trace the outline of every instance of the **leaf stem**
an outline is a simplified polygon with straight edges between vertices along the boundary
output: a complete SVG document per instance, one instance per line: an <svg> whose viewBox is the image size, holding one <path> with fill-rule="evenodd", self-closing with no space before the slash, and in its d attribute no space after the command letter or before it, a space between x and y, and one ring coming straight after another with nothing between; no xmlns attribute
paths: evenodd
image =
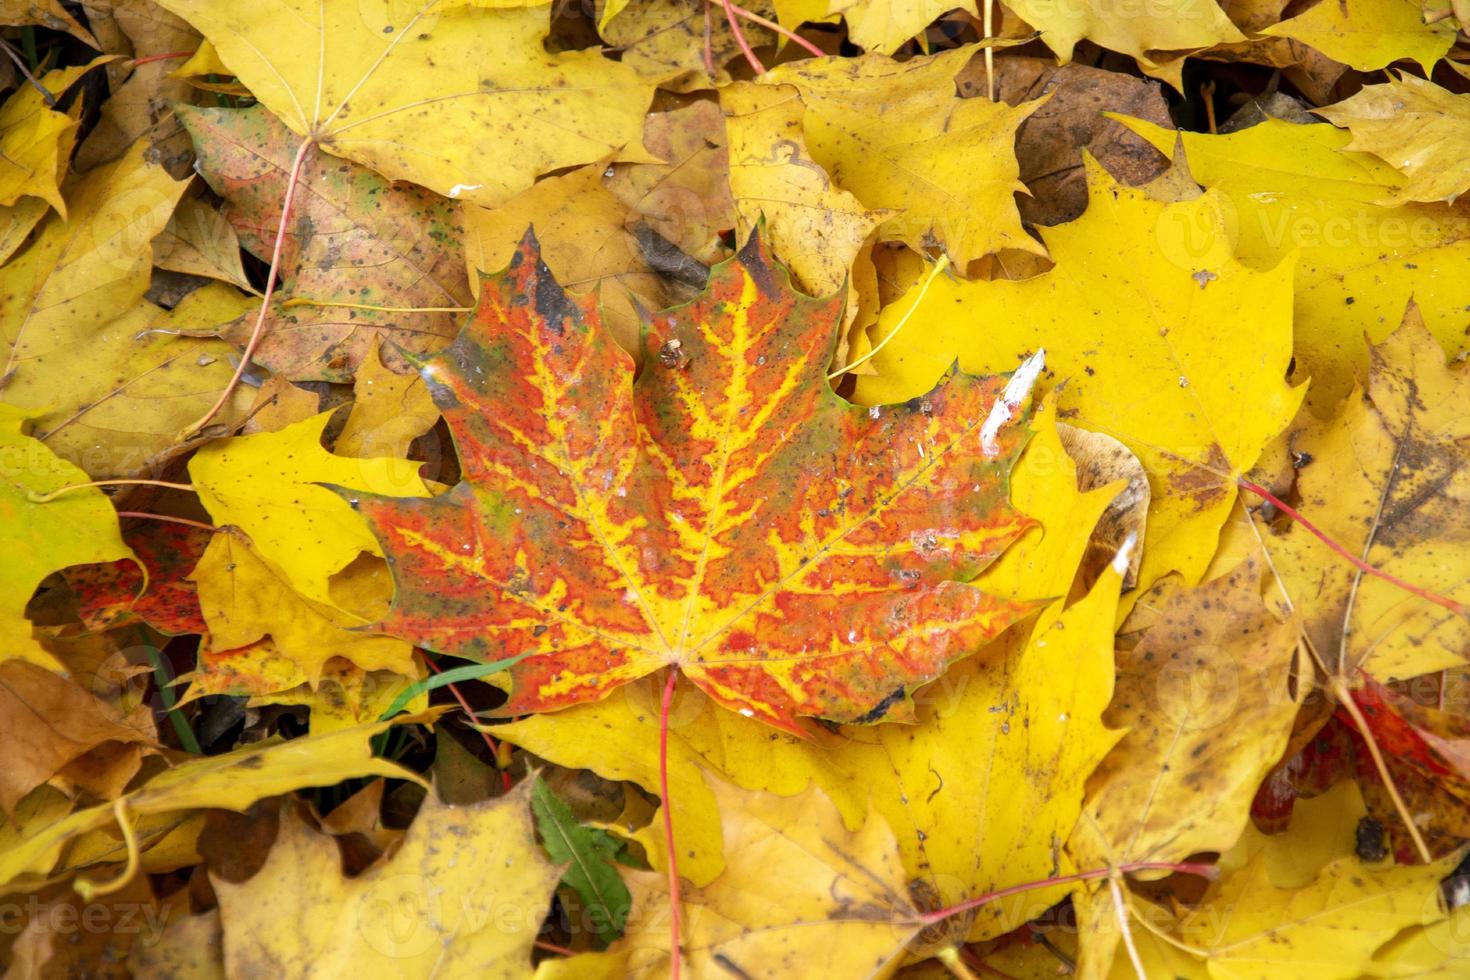
<svg viewBox="0 0 1470 980"><path fill-rule="evenodd" d="M1144 862L1131 862L1119 865L1115 868L1103 868L1019 884L984 894L964 901L952 906L921 915L918 920L924 926L932 925L953 916L1010 896L1063 884L1073 883L1106 877L1115 873L1122 874L1147 870L1163 870L1212 878L1218 874L1216 866L1198 863Z"/></svg>
<svg viewBox="0 0 1470 980"><path fill-rule="evenodd" d="M214 532L220 531L219 527L187 518L136 511L119 511L116 515L120 518L137 518L177 524Z"/></svg>
<svg viewBox="0 0 1470 980"><path fill-rule="evenodd" d="M949 973L958 980L979 980L963 960L960 950L953 946L946 946L937 953L936 957Z"/></svg>
<svg viewBox="0 0 1470 980"><path fill-rule="evenodd" d="M396 307L342 302L320 301L307 298L293 297L282 302L282 308L291 308L303 306L342 308L379 312L400 313L464 313L473 311L473 307Z"/></svg>
<svg viewBox="0 0 1470 980"><path fill-rule="evenodd" d="M912 317L924 299L930 287L939 274L949 267L949 258L946 253L936 262L927 275L914 301L900 320L881 341L863 356L841 368L828 374L827 380L833 380L861 365L878 354L902 329Z"/></svg>
<svg viewBox="0 0 1470 980"><path fill-rule="evenodd" d="M1394 781L1376 739L1358 705L1351 690L1341 677L1332 676L1328 687L1348 714L1361 735L1380 778L1402 822L1410 835L1421 861L1426 864L1432 863L1433 858Z"/></svg>
<svg viewBox="0 0 1470 980"><path fill-rule="evenodd" d="M197 52L193 51L181 51L154 55L130 60L126 64L133 68L155 62L192 57Z"/></svg>
<svg viewBox="0 0 1470 980"><path fill-rule="evenodd" d="M193 492L196 488L191 484L145 479L112 479L78 483L64 486L43 494L39 494L32 491L27 493L28 500L33 503L45 503L63 495L80 489L109 486L132 485L142 485Z"/></svg>
<svg viewBox="0 0 1470 980"><path fill-rule="evenodd" d="M811 42L777 23L744 8L731 0L727 5L728 9L732 11L737 15L774 32L792 41L816 57L825 57L826 53Z"/></svg>
<svg viewBox="0 0 1470 980"><path fill-rule="evenodd" d="M223 408L237 387L248 368L264 330L279 273L284 242L287 234L292 206L305 160L315 143L314 137L307 136L298 147L292 164L282 205L281 214L260 308L253 330L232 378L212 408L182 432L186 439L208 424Z"/></svg>
<svg viewBox="0 0 1470 980"><path fill-rule="evenodd" d="M1240 476L1237 480L1240 487L1264 499L1326 545L1330 549L1363 572L1381 579L1411 594L1415 595L1463 617L1470 615L1465 605L1399 578L1377 567L1354 555L1320 529L1298 511L1263 487Z"/></svg>
<svg viewBox="0 0 1470 980"><path fill-rule="evenodd" d="M744 34L733 8L732 0L720 0L733 35L744 57L757 75L764 74L767 69L756 55Z"/></svg>
<svg viewBox="0 0 1470 980"><path fill-rule="evenodd" d="M456 684L447 680L446 685L473 724L478 720L476 714L465 696ZM499 759L500 748L495 739L486 731L475 726L490 751L493 759ZM500 769L504 791L509 792L513 786L513 780L509 772L504 769ZM426 656L424 661L436 675L443 674L443 669L430 658Z"/></svg>
<svg viewBox="0 0 1470 980"><path fill-rule="evenodd" d="M140 854L138 843L124 797L119 797L113 801L114 815L123 836L127 854L125 867L119 875L104 882L98 883L87 877L78 877L73 884L73 889L89 904L94 898L113 894L125 887L136 875L139 868Z"/></svg>
<svg viewBox="0 0 1470 980"><path fill-rule="evenodd" d="M671 911L670 934L671 957L670 972L671 980L679 980L682 967L680 882L671 808L668 773L668 734L670 710L679 670L671 667L662 695L659 726L659 751L660 801L668 866L667 870Z"/></svg>
<svg viewBox="0 0 1470 980"><path fill-rule="evenodd" d="M1141 980L1147 980L1147 975L1136 947L1128 921L1128 911L1118 873L1108 875L1109 888L1113 900L1120 933L1136 975Z"/></svg>
<svg viewBox="0 0 1470 980"><path fill-rule="evenodd" d="M994 73L994 54L992 46L987 45L984 50L984 59L987 87L987 96L989 101L993 102L997 101L997 97ZM994 0L984 0L983 17L983 28L985 40L990 40L994 33L993 14Z"/></svg>

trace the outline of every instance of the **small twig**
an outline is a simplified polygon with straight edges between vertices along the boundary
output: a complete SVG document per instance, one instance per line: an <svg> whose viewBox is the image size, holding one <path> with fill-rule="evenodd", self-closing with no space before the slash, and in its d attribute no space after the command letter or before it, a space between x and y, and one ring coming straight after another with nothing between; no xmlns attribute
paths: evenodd
<svg viewBox="0 0 1470 980"><path fill-rule="evenodd" d="M1043 933L1033 928L1031 932L1031 938L1055 957L1069 973L1075 973L1077 968L1076 961L1059 948Z"/></svg>
<svg viewBox="0 0 1470 980"><path fill-rule="evenodd" d="M161 61L192 57L197 52L191 51L185 51L160 54L130 60L126 64L132 68L136 68L140 66Z"/></svg>
<svg viewBox="0 0 1470 980"><path fill-rule="evenodd" d="M0 38L0 45L24 78L35 90L39 92L48 108L54 109L57 104L57 98L34 77L24 61L4 38Z"/></svg>
<svg viewBox="0 0 1470 980"><path fill-rule="evenodd" d="M1219 873L1215 866L1199 863L1144 862L1132 862L1119 865L1115 868L1104 868L1029 882L1001 889L961 902L949 907L921 915L918 920L924 926L933 925L953 916L1013 895L1060 885L1092 880L1115 874L1125 874L1137 871L1162 870L1213 878Z"/></svg>

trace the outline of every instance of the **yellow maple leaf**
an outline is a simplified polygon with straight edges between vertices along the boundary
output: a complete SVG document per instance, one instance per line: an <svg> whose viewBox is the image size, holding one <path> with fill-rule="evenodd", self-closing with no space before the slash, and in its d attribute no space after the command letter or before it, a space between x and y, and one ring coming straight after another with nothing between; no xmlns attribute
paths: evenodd
<svg viewBox="0 0 1470 980"><path fill-rule="evenodd" d="M1246 40L1214 0L1160 0L1128 9L1126 16L1106 0L1072 0L1063 4L1052 0L1009 0L1005 6L1041 32L1041 38L1063 63L1070 62L1075 45L1085 38L1103 47L1134 57L1145 70L1159 71L1163 64L1154 60L1158 52L1173 52L1205 48L1224 43ZM1163 71L1177 83L1182 59L1176 59Z"/></svg>
<svg viewBox="0 0 1470 980"><path fill-rule="evenodd" d="M29 413L0 402L0 510L0 519L5 527L6 559L0 563L0 631L6 639L0 659L21 658L55 671L61 665L32 637L32 628L24 612L37 587L51 573L71 565L107 562L132 556L132 551L122 540L114 508L100 490L92 488L66 494L48 502L36 502L32 497L89 480L86 474L25 433Z"/></svg>
<svg viewBox="0 0 1470 980"><path fill-rule="evenodd" d="M1470 208L1420 204L1386 208L1375 203L1394 194L1406 182L1398 171L1373 155L1346 150L1350 135L1329 125L1295 125L1275 119L1230 135L1178 133L1133 118L1119 120L1171 157L1181 139L1192 175L1208 188L1220 192L1228 217L1227 232L1242 263L1266 270L1295 255L1294 310L1296 376L1312 380L1307 399L1318 414L1330 414L1368 365L1367 342L1381 341L1400 323L1406 302L1413 296L1434 336L1452 353L1464 344L1464 308L1470 304L1470 284L1458 273L1470 259ZM1203 250L1214 233L1206 227L1187 229L1192 250Z"/></svg>
<svg viewBox="0 0 1470 980"><path fill-rule="evenodd" d="M1431 82L1402 72L1385 84L1365 86L1351 98L1316 111L1335 125L1348 129L1353 139L1344 149L1372 153L1394 165L1408 180L1379 203L1396 204L1407 202L1454 202L1470 185L1470 95L1452 93Z"/></svg>
<svg viewBox="0 0 1470 980"><path fill-rule="evenodd" d="M343 877L338 847L331 836L311 829L293 808L284 812L271 854L259 872L240 884L213 875L211 881L220 903L226 973L236 976L481 977L520 978L529 974L531 948L562 872L542 855L535 840L528 802L533 781L527 780L506 796L474 805L450 807L430 792L396 853L353 878Z"/></svg>
<svg viewBox="0 0 1470 980"><path fill-rule="evenodd" d="M365 359L355 374L353 407L333 448L338 455L362 458L387 457L406 458L411 442L431 429L440 417L421 375L415 373L403 375L394 372L382 363L379 345L375 339Z"/></svg>
<svg viewBox="0 0 1470 980"><path fill-rule="evenodd" d="M1145 192L1118 185L1088 156L1090 204L1081 218L1044 234L1057 268L1029 280L960 282L936 279L921 313L923 329L908 329L874 358L878 374L859 378L855 398L865 404L900 401L926 390L957 357L964 371L995 371L1045 347L1048 378L1059 384L1059 410L1071 423L1116 437L1138 457L1148 472L1153 491L1139 581L1144 587L1171 570L1195 582L1207 566L1235 496L1235 474L1251 467L1264 446L1290 422L1302 397L1282 380L1291 355L1290 264L1259 273L1241 266L1225 244L1223 202L1213 193L1175 204L1152 201ZM886 337L910 296L886 308L870 335ZM1194 250L1182 232L1199 227L1218 229L1203 249Z"/></svg>
<svg viewBox="0 0 1470 980"><path fill-rule="evenodd" d="M448 196L493 206L529 186L540 173L617 154L624 159L647 159L640 145L641 126L652 88L626 66L607 60L596 50L549 54L541 44L550 19L547 6L494 9L441 0L402 4L348 0L261 0L247 4L202 0L160 0L160 5L187 20L212 42L224 64L259 100L294 131L330 152L369 166L391 179L408 179Z"/></svg>
<svg viewBox="0 0 1470 980"><path fill-rule="evenodd" d="M1356 783L1344 780L1314 799L1298 799L1285 832L1270 836L1247 824L1238 844L1219 858L1220 877L1197 901L1157 905L1139 893L1123 892L1136 964L1121 952L1117 905L1106 884L1092 884L1075 894L1080 935L1078 976L1133 980L1139 966L1149 976L1230 980L1285 975L1335 980L1369 975L1420 976L1412 971L1392 972L1394 961L1430 968L1446 963L1462 944L1449 929L1466 921L1463 915L1448 917L1440 906L1438 883L1460 857L1456 854L1429 865L1369 864L1354 854L1355 829L1366 811ZM1398 957L1389 952L1405 940Z"/></svg>
<svg viewBox="0 0 1470 980"><path fill-rule="evenodd" d="M848 24L850 40L867 51L890 56L910 39L918 35L939 16L962 5L956 0L830 0L821 13L827 15L841 14ZM816 15L822 3L783 11L783 3L777 3L777 10L785 15L781 20L782 26L792 26L790 21L798 19L821 19Z"/></svg>
<svg viewBox="0 0 1470 980"><path fill-rule="evenodd" d="M804 134L813 158L837 184L871 208L895 210L879 229L883 239L902 241L918 252L939 243L962 270L974 259L1008 248L1044 254L1044 248L1023 230L1014 201L1015 192L1025 192L1015 155L1015 131L1045 99L1013 107L981 98L961 99L954 92L954 80L981 46L971 45L900 63L881 56L805 60L784 65L763 76L763 81L794 86L805 104Z"/></svg>
<svg viewBox="0 0 1470 980"><path fill-rule="evenodd" d="M1057 421L1057 397L1054 391L1039 401L1029 422L1034 433L1010 477L1010 500L1015 507L1037 522L973 580L975 585L991 594L1009 598L1047 601L1067 596L1090 543L1090 536L1124 485L1116 482L1087 493L1079 493L1078 466L1061 439Z"/></svg>
<svg viewBox="0 0 1470 980"><path fill-rule="evenodd" d="M0 205L14 206L21 197L29 195L41 198L65 217L68 211L58 185L64 171L80 120L71 113L50 109L36 87L22 84L0 108ZM38 80L41 87L59 97L83 75L99 64L112 60L109 55L87 64L48 72ZM79 116L81 105L79 100L73 109Z"/></svg>
<svg viewBox="0 0 1470 980"><path fill-rule="evenodd" d="M218 693L266 695L308 684L316 686L331 659L338 656L365 670L388 670L404 676L417 676L409 642L361 630L387 610L392 584L381 561L354 564L332 583L333 604L313 602L296 593L287 581L231 533L214 535L190 578L198 584L200 606L209 629L209 648L201 657L199 682L191 696Z"/></svg>
<svg viewBox="0 0 1470 980"><path fill-rule="evenodd" d="M187 295L170 311L143 300L114 319L99 322L81 317L67 321L66 332L52 335L53 346L44 355L23 363L15 378L0 396L21 403L37 403L49 409L37 419L35 433L57 452L100 478L152 475L168 457L177 453L179 431L216 401L232 377L234 348L223 339L189 334L209 332L239 316L252 300L225 284L211 283ZM221 424L231 424L247 415L251 393L237 388L217 418ZM96 310L105 319L105 306Z"/></svg>
<svg viewBox="0 0 1470 980"><path fill-rule="evenodd" d="M321 446L322 433L333 414L329 411L290 425L284 429L209 443L190 460L189 471L201 501L218 524L238 526L248 534L259 554L303 596L320 604L334 603L329 579L346 568L360 553L381 556L379 544L348 501L320 483L391 496L429 496L428 489L418 474L419 462L394 458L351 458L330 453Z"/></svg>
<svg viewBox="0 0 1470 980"><path fill-rule="evenodd" d="M187 183L174 180L161 166L148 162L149 147L141 141L116 163L94 170L68 185L69 220L53 215L0 273L5 288L0 299L0 400L42 412L37 421L37 434L90 473L108 478L143 470L151 457L174 444L178 420L212 403L231 374L225 343L174 336L151 329L211 328L221 321L212 317L239 315L238 301L223 286L195 296L171 313L143 300L150 283L151 240L163 229ZM244 394L229 406L223 422L238 416L249 399Z"/></svg>
<svg viewBox="0 0 1470 980"><path fill-rule="evenodd" d="M640 325L636 306L657 310L667 305L662 280L649 269L632 233L624 228L628 208L604 184L607 165L595 164L564 175L546 178L496 209L465 207L466 256L471 267L487 274L499 273L509 262L522 235L532 226L541 245L543 260L554 270L563 286L576 293L598 292L604 319L621 347L630 352L638 351ZM478 295L479 278L472 283Z"/></svg>
<svg viewBox="0 0 1470 980"><path fill-rule="evenodd" d="M220 280L250 291L254 290L244 271L240 255L241 246L237 235L222 212L206 203L197 196L186 196L179 203L165 229L154 240L154 264L159 268Z"/></svg>
<svg viewBox="0 0 1470 980"><path fill-rule="evenodd" d="M1214 980L1243 980L1269 970L1297 977L1346 978L1360 976L1377 950L1403 929L1420 928L1446 919L1438 898L1439 881L1459 862L1458 853L1431 864L1371 869L1349 852L1326 866L1310 883L1298 888L1278 888L1272 881L1263 851L1256 851L1243 867L1216 883L1198 906L1190 909L1179 921L1174 939L1186 948L1198 951L1207 975Z"/></svg>
<svg viewBox="0 0 1470 980"><path fill-rule="evenodd" d="M1376 70L1402 58L1416 60L1427 73L1448 51L1455 40L1455 28L1448 22L1426 24L1422 4L1414 0L1336 0L1316 4L1297 16L1265 28L1260 32L1268 36L1289 38L1309 45L1328 57L1363 71Z"/></svg>

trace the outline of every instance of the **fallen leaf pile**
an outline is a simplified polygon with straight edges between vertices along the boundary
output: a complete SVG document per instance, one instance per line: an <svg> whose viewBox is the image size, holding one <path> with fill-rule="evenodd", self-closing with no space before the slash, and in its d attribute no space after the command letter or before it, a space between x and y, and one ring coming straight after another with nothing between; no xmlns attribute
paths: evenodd
<svg viewBox="0 0 1470 980"><path fill-rule="evenodd" d="M0 3L0 938L6 978L105 977L1319 977L1467 976L1470 963L1470 22L1460 0L1304 0L1292 3L811 0L44 0Z"/></svg>

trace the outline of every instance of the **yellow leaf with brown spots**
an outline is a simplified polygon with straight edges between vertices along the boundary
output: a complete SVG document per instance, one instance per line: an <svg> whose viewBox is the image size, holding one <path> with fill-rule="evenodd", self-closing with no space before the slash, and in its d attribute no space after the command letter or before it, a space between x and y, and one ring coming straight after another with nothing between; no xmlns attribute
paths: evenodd
<svg viewBox="0 0 1470 980"><path fill-rule="evenodd" d="M1345 149L1372 153L1396 167L1408 180L1381 202L1385 204L1453 202L1470 187L1470 95L1453 93L1429 81L1403 73L1384 84L1367 86L1348 99L1316 111L1335 125L1347 129L1354 137Z"/></svg>
<svg viewBox="0 0 1470 980"><path fill-rule="evenodd" d="M1128 732L1088 780L1087 802L1067 848L1079 866L1092 868L1137 861L1174 862L1199 852L1222 851L1234 845L1248 822L1251 803L1258 786L1285 749L1307 682L1301 678L1293 689L1290 676L1297 663L1298 622L1278 620L1260 598L1264 564L1257 555L1224 577L1175 595L1135 648L1117 652L1118 684L1104 721Z"/></svg>
<svg viewBox="0 0 1470 980"><path fill-rule="evenodd" d="M732 860L708 886L682 889L684 971L691 976L769 976L886 977L896 969L906 944L922 929L892 832L878 815L865 813L855 828L845 827L837 808L815 787L793 798L745 791L711 778L710 790L716 797ZM649 872L627 872L634 899L627 935L605 953L589 954L546 966L537 973L538 980L566 980L623 975L650 979L670 976L667 877Z"/></svg>
<svg viewBox="0 0 1470 980"><path fill-rule="evenodd" d="M1441 347L1428 332L1416 307L1410 306L1399 329L1369 351L1370 369L1363 389L1351 393L1330 421L1309 420L1290 442L1304 466L1296 472L1300 508L1317 527L1352 554L1399 579L1464 606L1470 600L1470 421L1464 409L1470 396L1470 376L1461 365L1447 366ZM1288 599L1299 609L1306 637L1330 668L1346 675L1357 667L1380 679L1407 678L1464 664L1470 645L1470 619L1391 583L1361 572L1300 525L1284 524L1260 529Z"/></svg>

